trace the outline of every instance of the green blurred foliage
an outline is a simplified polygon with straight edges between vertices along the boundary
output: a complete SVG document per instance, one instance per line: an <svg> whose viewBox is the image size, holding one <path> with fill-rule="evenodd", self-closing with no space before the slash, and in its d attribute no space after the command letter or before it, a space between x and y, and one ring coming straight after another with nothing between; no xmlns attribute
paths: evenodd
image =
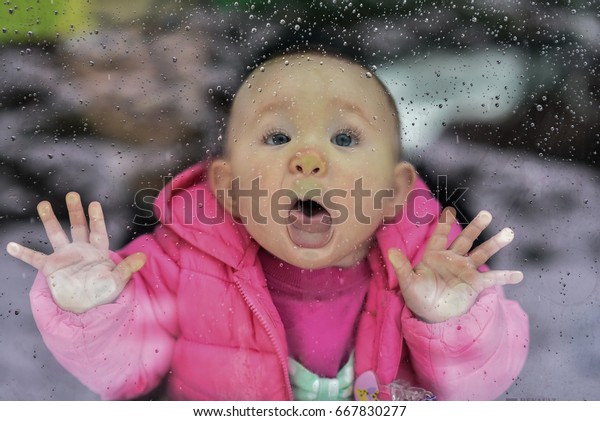
<svg viewBox="0 0 600 421"><path fill-rule="evenodd" d="M70 34L81 33L91 27L90 2L85 0L3 0L0 6L0 44L9 44L43 40L48 41L57 40Z"/></svg>

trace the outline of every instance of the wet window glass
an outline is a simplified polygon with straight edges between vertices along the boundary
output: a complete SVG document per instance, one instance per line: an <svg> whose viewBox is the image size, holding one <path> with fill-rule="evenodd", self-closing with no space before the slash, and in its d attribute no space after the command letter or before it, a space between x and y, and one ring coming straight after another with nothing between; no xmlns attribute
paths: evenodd
<svg viewBox="0 0 600 421"><path fill-rule="evenodd" d="M600 17L594 1L525 2L503 1L398 2L329 0L320 2L198 0L166 2L154 0L86 2L75 0L32 2L6 0L0 6L0 234L2 241L0 294L0 400L97 400L101 396L84 386L63 364L70 356L52 356L51 334L44 343L39 326L51 310L32 307L31 301L51 292L33 288L38 270L5 252L9 241L48 255L54 250L38 214L38 203L48 200L70 239L67 193L77 192L84 207L94 200L102 204L111 251L147 235L164 239L164 269L169 267L190 243L172 241L159 227L156 219L176 217L152 207L160 191L188 168L228 151L228 133L251 133L261 114L237 132L229 117L234 99L242 103L248 92L280 98L287 96L275 88L291 82L283 76L277 83L258 88L265 58L307 50L315 57L342 54L363 65L354 93L367 81L380 81L391 95L400 118L401 156L413 165L419 178L443 206L453 206L464 229L483 209L492 213L493 221L474 242L479 246L507 226L514 231L514 240L484 263L494 270L522 271L524 281L503 287L507 315L523 310L528 316L528 354L523 366L494 399L505 400L595 400L600 398L599 362L599 284L600 228L596 213L600 207L599 159L600 143ZM386 164L368 159L382 143L367 146L362 130L330 124L325 142L332 154L363 154L365 172ZM279 123L255 142L277 154L303 136L296 129ZM327 212L327 205L306 197L307 184L289 200L296 206L289 212L304 221ZM306 154L291 166L296 175L330 176L340 161L328 163ZM339 114L353 122L362 121L357 110L372 104L390 108L376 93L361 96L354 106L341 105ZM317 110L327 110L314 98L327 99L307 78L301 92ZM175 270L165 269L148 286L171 289ZM163 381L153 390L125 398L165 398L168 388ZM283 115L298 104L284 101L268 107L267 115ZM212 222L228 216L196 208L190 215ZM303 233L289 234L299 247L318 247ZM278 166L267 161L263 168L248 167L266 179ZM193 313L217 323L229 319L195 309ZM369 127L379 127L386 115L367 116ZM323 223L310 223L310 236L323 228ZM342 84L334 96L350 92ZM186 205L187 195L172 199ZM256 110L249 99L246 110ZM340 66L351 72L348 62Z"/></svg>

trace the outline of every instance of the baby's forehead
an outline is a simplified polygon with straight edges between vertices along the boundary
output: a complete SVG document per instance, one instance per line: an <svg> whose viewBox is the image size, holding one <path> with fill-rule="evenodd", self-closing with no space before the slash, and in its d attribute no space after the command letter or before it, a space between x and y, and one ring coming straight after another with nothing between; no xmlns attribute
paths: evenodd
<svg viewBox="0 0 600 421"><path fill-rule="evenodd" d="M331 82L341 79L366 78L370 73L361 66L355 63L334 57L322 56L316 56L308 54L303 55L282 56L273 58L259 66L251 73L247 80L248 83L256 82L279 83L286 81L291 82L297 81L300 87L302 82ZM287 84L288 86L295 84Z"/></svg>
<svg viewBox="0 0 600 421"><path fill-rule="evenodd" d="M304 92L312 90L320 97L357 97L360 92L364 97L355 99L364 104L374 101L384 105L392 105L392 112L396 112L390 96L382 82L367 69L359 64L342 58L309 53L275 57L256 67L247 78L236 95L238 100L240 96L246 100L255 101L269 96L286 95L293 97L296 92Z"/></svg>

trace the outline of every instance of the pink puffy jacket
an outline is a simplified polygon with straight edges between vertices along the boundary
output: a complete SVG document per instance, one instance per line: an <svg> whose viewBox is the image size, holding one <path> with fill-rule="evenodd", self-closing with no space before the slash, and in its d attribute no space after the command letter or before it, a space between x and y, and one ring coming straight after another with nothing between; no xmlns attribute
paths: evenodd
<svg viewBox="0 0 600 421"><path fill-rule="evenodd" d="M116 260L139 250L149 258L142 270L134 275L116 302L100 306L80 315L63 311L54 304L44 277L39 274L30 293L35 320L49 349L64 367L104 399L126 399L145 395L166 379L168 397L172 399L217 400L285 400L293 398L288 378L287 347L282 323L270 297L257 255L259 247L249 236L244 227L225 214L208 188L205 179L205 164L198 164L179 175L161 193L154 204L161 223L152 235L142 235L112 257ZM420 180L416 188L428 195L413 195L402 216L395 223L383 226L376 232L379 249L375 248L368 257L373 274L357 334L355 369L357 376L368 370L374 371L381 385L401 377L432 391L441 399L494 399L506 390L516 378L526 359L528 344L528 319L518 304L505 299L500 288L485 290L467 314L439 324L427 324L416 319L405 305L399 292L396 276L387 260L387 250L391 247L400 248L414 264L420 259L425 245L436 224L439 206ZM413 224L407 213L423 218L421 224Z"/></svg>

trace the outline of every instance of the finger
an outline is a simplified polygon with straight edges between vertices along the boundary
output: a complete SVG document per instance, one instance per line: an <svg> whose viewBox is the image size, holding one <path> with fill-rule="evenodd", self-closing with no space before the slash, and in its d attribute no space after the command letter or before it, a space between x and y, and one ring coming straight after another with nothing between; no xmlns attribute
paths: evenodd
<svg viewBox="0 0 600 421"><path fill-rule="evenodd" d="M69 240L62 227L57 219L49 202L43 201L38 204L37 210L44 227L49 240L55 251L69 244Z"/></svg>
<svg viewBox="0 0 600 421"><path fill-rule="evenodd" d="M13 242L9 242L6 248L7 252L12 256L30 265L38 270L41 270L45 264L48 256L40 252L25 247Z"/></svg>
<svg viewBox="0 0 600 421"><path fill-rule="evenodd" d="M449 249L461 255L466 255L472 247L474 242L485 228L492 222L492 215L487 211L481 211L475 218L460 234L452 243Z"/></svg>
<svg viewBox="0 0 600 421"><path fill-rule="evenodd" d="M470 253L469 257L472 263L477 267L479 267L487 262L487 260L511 242L514 238L514 233L510 228L505 228L476 248Z"/></svg>
<svg viewBox="0 0 600 421"><path fill-rule="evenodd" d="M403 290L403 282L410 277L413 270L411 263L408 259L400 250L396 249L390 249L388 252L388 257L393 267L401 287Z"/></svg>
<svg viewBox="0 0 600 421"><path fill-rule="evenodd" d="M107 250L109 247L109 241L102 208L99 202L92 202L89 206L90 230L89 238L91 244L98 248Z"/></svg>
<svg viewBox="0 0 600 421"><path fill-rule="evenodd" d="M86 219L79 194L75 192L71 192L66 195L66 200L71 228L71 234L73 242L89 242L89 233Z"/></svg>
<svg viewBox="0 0 600 421"><path fill-rule="evenodd" d="M146 261L146 254L139 252L126 257L126 258L117 265L113 271L118 277L119 281L124 285L127 283L132 275L143 267Z"/></svg>
<svg viewBox="0 0 600 421"><path fill-rule="evenodd" d="M441 214L437 225L427 244L426 251L434 251L445 250L448 246L448 236L452 227L456 220L456 211L452 208L448 207L443 210Z"/></svg>
<svg viewBox="0 0 600 421"><path fill-rule="evenodd" d="M493 271L481 272L475 277L471 283L471 287L478 293L487 288L494 286L500 286L510 284L516 284L522 281L524 277L522 272L518 271L501 271Z"/></svg>

